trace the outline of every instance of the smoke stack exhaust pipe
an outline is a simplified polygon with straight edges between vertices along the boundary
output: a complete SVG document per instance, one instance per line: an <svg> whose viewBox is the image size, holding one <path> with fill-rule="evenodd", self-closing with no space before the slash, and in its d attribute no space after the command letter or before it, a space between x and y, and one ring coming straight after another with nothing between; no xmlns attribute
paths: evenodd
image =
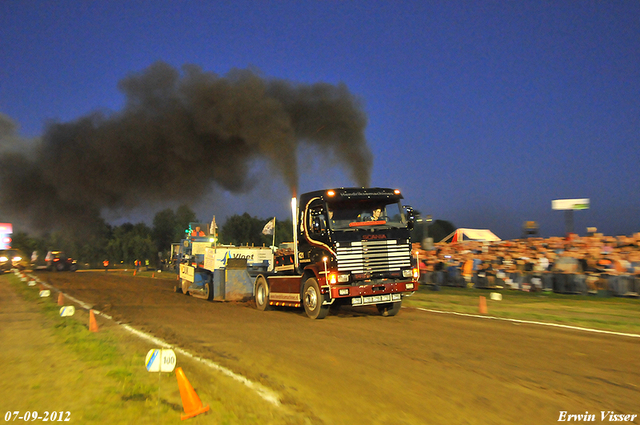
<svg viewBox="0 0 640 425"><path fill-rule="evenodd" d="M293 232L294 256L294 263L296 271L298 270L299 262L298 251L297 230L298 226L297 225L298 215L297 200L294 196L291 201L292 218Z"/></svg>

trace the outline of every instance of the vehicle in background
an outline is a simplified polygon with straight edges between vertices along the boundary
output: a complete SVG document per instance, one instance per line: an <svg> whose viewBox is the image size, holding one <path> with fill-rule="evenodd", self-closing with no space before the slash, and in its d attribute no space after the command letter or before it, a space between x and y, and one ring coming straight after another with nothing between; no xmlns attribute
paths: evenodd
<svg viewBox="0 0 640 425"><path fill-rule="evenodd" d="M0 223L0 250L4 250L11 249L11 245L12 239L13 228L11 223Z"/></svg>
<svg viewBox="0 0 640 425"><path fill-rule="evenodd" d="M52 271L70 271L75 272L78 268L77 261L71 258L72 257L67 257L63 251L49 251L45 257L46 266L47 270Z"/></svg>
<svg viewBox="0 0 640 425"><path fill-rule="evenodd" d="M29 264L24 254L19 251L15 249L2 249L0 252L0 272L7 272L14 268L19 270L23 270L27 269Z"/></svg>

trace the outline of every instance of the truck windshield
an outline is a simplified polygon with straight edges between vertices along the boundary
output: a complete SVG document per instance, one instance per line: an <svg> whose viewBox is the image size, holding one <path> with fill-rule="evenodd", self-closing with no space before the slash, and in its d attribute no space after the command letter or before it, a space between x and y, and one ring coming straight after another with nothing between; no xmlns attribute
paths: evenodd
<svg viewBox="0 0 640 425"><path fill-rule="evenodd" d="M375 200L350 200L348 201L329 203L328 208L329 224L332 229L337 230L356 229L362 227L380 226L395 227L406 227L406 221L399 202L385 203L385 201Z"/></svg>

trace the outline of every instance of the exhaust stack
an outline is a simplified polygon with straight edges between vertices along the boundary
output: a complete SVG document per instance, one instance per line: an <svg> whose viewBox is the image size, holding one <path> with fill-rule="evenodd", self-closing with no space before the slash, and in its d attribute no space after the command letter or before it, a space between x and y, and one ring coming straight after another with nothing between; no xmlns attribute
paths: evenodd
<svg viewBox="0 0 640 425"><path fill-rule="evenodd" d="M295 269L298 270L299 263L298 252L297 229L297 221L298 215L297 200L294 196L291 201L292 217L293 232L294 254L294 261Z"/></svg>

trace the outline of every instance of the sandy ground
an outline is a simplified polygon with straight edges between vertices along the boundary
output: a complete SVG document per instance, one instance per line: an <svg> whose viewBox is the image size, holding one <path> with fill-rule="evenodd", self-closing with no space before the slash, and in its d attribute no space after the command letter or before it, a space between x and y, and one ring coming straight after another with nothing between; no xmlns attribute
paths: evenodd
<svg viewBox="0 0 640 425"><path fill-rule="evenodd" d="M601 411L640 415L640 339L602 335L530 325L434 314L405 308L395 317L383 318L373 309L342 309L319 321L309 320L300 309L259 312L248 303L209 302L173 292L173 281L101 273L42 273L38 276L62 291L87 302L117 319L191 351L275 390L286 407L306 416L312 424L531 424L557 423L562 411L572 414L595 414L596 423L601 422ZM637 415L633 423L640 423Z"/></svg>

